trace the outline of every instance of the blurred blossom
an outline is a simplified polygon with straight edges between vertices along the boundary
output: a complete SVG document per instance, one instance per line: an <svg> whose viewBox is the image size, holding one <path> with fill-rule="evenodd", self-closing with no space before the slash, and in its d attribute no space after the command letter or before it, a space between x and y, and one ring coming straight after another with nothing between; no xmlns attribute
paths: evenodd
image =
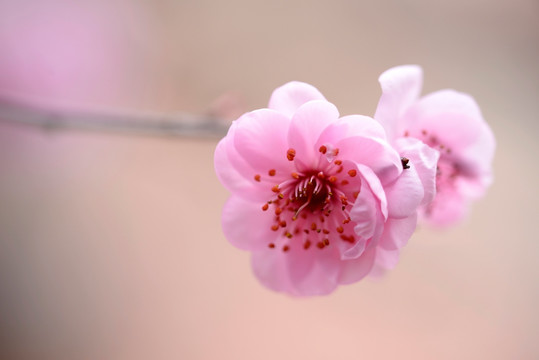
<svg viewBox="0 0 539 360"><path fill-rule="evenodd" d="M419 98L422 86L422 69L417 66L401 66L387 70L379 78L383 93L380 99L375 116L386 128L393 139L406 138L417 138L440 153L437 169L436 184L436 197L432 203L424 205L421 212L422 219L431 224L441 226L455 224L467 214L472 200L482 197L492 181L492 164L495 147L495 140L492 131L483 118L479 107L471 96L451 90L441 90Z"/></svg>
<svg viewBox="0 0 539 360"><path fill-rule="evenodd" d="M129 45L126 41L126 31L141 21L140 12L132 5L128 6L119 2L108 2L26 1L9 1L0 5L0 10L3 14L0 26L0 92L14 93L45 100L80 101L98 95L104 98L115 95L120 90L125 79L123 70L129 62ZM119 12L130 16L117 16Z"/></svg>

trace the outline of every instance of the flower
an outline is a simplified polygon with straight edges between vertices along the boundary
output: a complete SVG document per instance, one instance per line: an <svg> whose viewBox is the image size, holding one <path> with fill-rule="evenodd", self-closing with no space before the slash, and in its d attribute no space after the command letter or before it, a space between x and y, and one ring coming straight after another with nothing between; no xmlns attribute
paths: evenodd
<svg viewBox="0 0 539 360"><path fill-rule="evenodd" d="M383 124L391 141L400 141L404 138L416 138L441 153L437 168L436 183L436 198L429 204L424 204L420 211L421 219L432 225L443 226L454 224L465 217L473 200L482 196L492 181L492 164L495 147L494 135L482 116L479 108L474 99L469 95L451 90L443 90L432 93L420 98L422 83L422 68L414 65L406 65L389 69L380 76L379 81L383 91L374 117Z"/></svg>
<svg viewBox="0 0 539 360"><path fill-rule="evenodd" d="M252 252L252 266L255 274L264 285L274 290L302 296L329 294L339 285L358 281L370 273L393 267L398 259L399 249L406 244L416 226L417 208L425 199L425 189L422 181L434 183L437 153L418 141L406 138L397 145L410 157L402 160L398 152L387 142L384 128L373 119L365 116L353 115L339 118L339 111L313 86L299 82L290 82L274 90L267 109L260 109L245 114L232 123L228 133L219 143L215 151L215 169L219 179L232 194L223 209L222 224L225 237L236 247ZM436 157L432 166L414 163L422 156L429 158Z"/></svg>

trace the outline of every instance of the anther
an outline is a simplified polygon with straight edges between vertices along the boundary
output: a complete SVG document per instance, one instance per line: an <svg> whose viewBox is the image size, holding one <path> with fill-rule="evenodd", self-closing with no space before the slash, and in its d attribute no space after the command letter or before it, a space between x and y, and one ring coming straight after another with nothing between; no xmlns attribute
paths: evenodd
<svg viewBox="0 0 539 360"><path fill-rule="evenodd" d="M330 230L324 229L322 230L324 234L328 234L331 232L329 231Z"/></svg>
<svg viewBox="0 0 539 360"><path fill-rule="evenodd" d="M319 249L323 249L325 246L323 242L319 242L316 244Z"/></svg>
<svg viewBox="0 0 539 360"><path fill-rule="evenodd" d="M290 232L286 231L284 235L285 236L288 238L292 238L293 236Z"/></svg>
<svg viewBox="0 0 539 360"><path fill-rule="evenodd" d="M280 191L279 186L280 185L274 185L271 190L276 193L278 193Z"/></svg>
<svg viewBox="0 0 539 360"><path fill-rule="evenodd" d="M300 178L298 174L296 172L292 172L294 173L291 173L291 176L295 179L299 179Z"/></svg>
<svg viewBox="0 0 539 360"><path fill-rule="evenodd" d="M278 206L275 210L275 215L280 215L282 213L282 209L279 207Z"/></svg>
<svg viewBox="0 0 539 360"><path fill-rule="evenodd" d="M285 196L281 193L279 193L278 196L278 198L283 199L284 197Z"/></svg>
<svg viewBox="0 0 539 360"><path fill-rule="evenodd" d="M326 154L327 150L327 147L323 145L319 148L319 152L323 154Z"/></svg>
<svg viewBox="0 0 539 360"><path fill-rule="evenodd" d="M273 231L277 231L279 229L279 225L277 224L275 224L271 226L271 228Z"/></svg>
<svg viewBox="0 0 539 360"><path fill-rule="evenodd" d="M287 224L286 221L282 220L279 222L279 226L280 226L284 228L288 225Z"/></svg>
<svg viewBox="0 0 539 360"><path fill-rule="evenodd" d="M325 246L329 246L330 242L329 243L329 238L328 240L327 238L323 240L323 242Z"/></svg>
<svg viewBox="0 0 539 360"><path fill-rule="evenodd" d="M348 171L348 175L351 177L355 177L357 175L357 171L354 169L352 169Z"/></svg>
<svg viewBox="0 0 539 360"><path fill-rule="evenodd" d="M342 180L341 183L341 185L345 186L343 185L347 185L350 183L346 180Z"/></svg>
<svg viewBox="0 0 539 360"><path fill-rule="evenodd" d="M342 226L338 226L336 229L338 233L343 233L344 229Z"/></svg>
<svg viewBox="0 0 539 360"><path fill-rule="evenodd" d="M328 182L335 183L337 180L338 179L334 176L330 176L328 180L330 181Z"/></svg>
<svg viewBox="0 0 539 360"><path fill-rule="evenodd" d="M282 249L283 252L285 252L289 251L290 247L288 245L284 245Z"/></svg>
<svg viewBox="0 0 539 360"><path fill-rule="evenodd" d="M270 169L268 172L269 176L275 176L276 172L276 170L274 169Z"/></svg>
<svg viewBox="0 0 539 360"><path fill-rule="evenodd" d="M261 180L261 175L257 174L254 176L255 181L260 182Z"/></svg>
<svg viewBox="0 0 539 360"><path fill-rule="evenodd" d="M267 211L269 207L269 206L267 203L263 205L262 208L263 211Z"/></svg>
<svg viewBox="0 0 539 360"><path fill-rule="evenodd" d="M352 243L356 240L355 239L353 235L348 235L350 236L342 234L341 236L340 234L340 238L344 241Z"/></svg>
<svg viewBox="0 0 539 360"><path fill-rule="evenodd" d="M353 196L356 200L357 199L359 195L359 191L355 191L357 192L353 192Z"/></svg>
<svg viewBox="0 0 539 360"><path fill-rule="evenodd" d="M409 169L411 167L407 164L409 163L409 159L405 157L401 157L401 162L404 170L405 169Z"/></svg>
<svg viewBox="0 0 539 360"><path fill-rule="evenodd" d="M289 161L293 161L296 154L296 152L293 148L289 148L287 151L287 158Z"/></svg>
<svg viewBox="0 0 539 360"><path fill-rule="evenodd" d="M309 249L309 248L311 244L312 243L308 240L306 240L303 246L305 250Z"/></svg>
<svg viewBox="0 0 539 360"><path fill-rule="evenodd" d="M341 160L337 160L333 163L335 163L335 165L341 165L342 163L342 161Z"/></svg>
<svg viewBox="0 0 539 360"><path fill-rule="evenodd" d="M275 244L274 243L270 243L269 242L268 247L273 249L274 247L275 249Z"/></svg>

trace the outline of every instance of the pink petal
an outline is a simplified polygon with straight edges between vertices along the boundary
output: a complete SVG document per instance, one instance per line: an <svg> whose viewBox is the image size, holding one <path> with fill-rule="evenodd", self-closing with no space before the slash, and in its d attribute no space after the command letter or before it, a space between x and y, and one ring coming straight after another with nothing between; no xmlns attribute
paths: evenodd
<svg viewBox="0 0 539 360"><path fill-rule="evenodd" d="M388 208L388 216L394 218L403 218L415 213L417 209L424 197L424 192L423 185L415 169L415 164L409 163L409 168L403 171L396 181L385 187L385 193L387 198Z"/></svg>
<svg viewBox="0 0 539 360"><path fill-rule="evenodd" d="M261 109L243 115L235 124L236 127L234 139L234 145L237 152L254 171L254 173L245 176L253 176L256 174L265 174L271 169L275 169L278 174L286 174L287 177L293 169L293 165L286 158L288 147L286 136L290 122L288 118L281 114L273 110L265 109Z"/></svg>
<svg viewBox="0 0 539 360"><path fill-rule="evenodd" d="M274 90L269 102L269 108L277 111L291 118L298 108L307 102L314 100L326 100L324 96L312 85L305 83L296 81L292 81Z"/></svg>
<svg viewBox="0 0 539 360"><path fill-rule="evenodd" d="M348 260L342 261L341 272L339 278L339 284L350 284L358 281L365 277L372 269L374 264L376 252L376 248L373 247L366 250L359 258Z"/></svg>
<svg viewBox="0 0 539 360"><path fill-rule="evenodd" d="M380 210L383 215L384 219L387 219L388 213L387 206L387 200L384 189L379 179L373 171L368 167L362 164L358 164L358 169L360 173L363 180L362 183L362 188L366 183L370 189L372 193L378 200L380 204Z"/></svg>
<svg viewBox="0 0 539 360"><path fill-rule="evenodd" d="M339 156L343 158L348 159L368 167L372 170L383 184L390 182L398 177L402 170L402 166L400 157L396 150L385 141L370 137L357 136L345 138L339 141L335 145L339 150Z"/></svg>
<svg viewBox="0 0 539 360"><path fill-rule="evenodd" d="M455 189L444 189L444 191L439 191L431 204L422 209L421 214L421 221L435 227L445 227L453 225L466 217L469 212L470 200L463 197L459 191Z"/></svg>
<svg viewBox="0 0 539 360"><path fill-rule="evenodd" d="M384 230L379 243L382 248L386 250L395 250L404 247L416 229L417 221L417 212L415 212L408 217L400 219L389 218L384 226Z"/></svg>
<svg viewBox="0 0 539 360"><path fill-rule="evenodd" d="M320 136L316 145L315 148L317 148L328 143L330 144L334 144L339 140L350 137L360 136L365 137L373 137L386 141L386 134L384 129L380 123L370 117L358 115L349 115L341 118L327 127Z"/></svg>
<svg viewBox="0 0 539 360"><path fill-rule="evenodd" d="M427 95L422 98L412 106L408 110L404 115L402 121L405 130L409 131L411 135L421 140L426 139L435 138L447 148L451 149L453 154L458 154L460 150L472 145L477 141L481 132L481 126L484 122L480 110L475 101L471 96L451 90L442 90ZM427 131L427 135L422 135L423 131Z"/></svg>
<svg viewBox="0 0 539 360"><path fill-rule="evenodd" d="M397 265L399 258L399 250L388 250L380 248L377 248L375 261L376 265L381 267L385 269L393 269Z"/></svg>
<svg viewBox="0 0 539 360"><path fill-rule="evenodd" d="M337 108L332 104L326 101L318 100L316 101L311 101L301 106L293 116L288 135L288 143L290 148L294 149L296 154L295 161L300 169L309 169L313 168L318 164L319 152L315 146L321 134L327 127L338 119L339 115Z"/></svg>
<svg viewBox="0 0 539 360"><path fill-rule="evenodd" d="M287 261L290 278L291 283L295 290L295 294L303 296L323 295L328 294L335 290L338 284L338 276L340 272L340 261L338 257L338 252L327 249L322 250L318 249L312 249L306 257L305 251L301 246L294 249L299 253L297 257L292 253L287 253Z"/></svg>
<svg viewBox="0 0 539 360"><path fill-rule="evenodd" d="M342 254L342 259L351 259L359 257L362 254L366 247L368 240L372 238L375 234L377 227L383 226L384 219L380 219L378 215L380 211L380 203L375 197L367 184L363 183L359 194L350 213L350 216L354 225L354 232L359 238L353 246Z"/></svg>
<svg viewBox="0 0 539 360"><path fill-rule="evenodd" d="M486 177L485 182L489 184L491 180L491 175L492 165L496 144L495 138L493 132L486 122L482 121L478 129L479 133L477 138L474 143L459 151L461 161L466 163L467 168L471 170L470 172L477 175Z"/></svg>
<svg viewBox="0 0 539 360"><path fill-rule="evenodd" d="M317 249L310 249L320 253L313 253L305 257L305 250L299 246L297 249L292 248L287 252L272 249L257 251L253 252L251 260L253 270L258 279L266 286L272 290L284 292L297 296L304 296L325 295L334 291L338 284L338 276L340 272L339 262L334 253Z"/></svg>
<svg viewBox="0 0 539 360"><path fill-rule="evenodd" d="M263 285L272 290L280 292L285 292L294 295L298 295L294 287L292 286L288 272L285 255L282 251L275 251L275 249L266 249L252 252L251 259L251 263L254 274Z"/></svg>
<svg viewBox="0 0 539 360"><path fill-rule="evenodd" d="M416 171L420 179L424 189L424 196L421 205L425 205L429 203L433 200L436 193L436 170L438 161L440 155L438 151L433 149L417 139L411 138L400 138L396 140L395 145L401 156L408 158Z"/></svg>
<svg viewBox="0 0 539 360"><path fill-rule="evenodd" d="M422 70L419 66L413 65L405 65L392 68L386 71L378 78L382 89L382 95L379 101L375 115L375 119L381 122L384 126L388 134L388 138L392 139L397 136L399 126L397 122L401 116L411 104L417 100L421 91L422 83Z"/></svg>
<svg viewBox="0 0 539 360"><path fill-rule="evenodd" d="M238 196L233 195L227 200L222 213L222 226L225 237L230 243L239 248L245 250L258 250L268 248L268 244L276 241L280 234L270 230L273 223L273 217L261 209L262 205L255 202L245 200Z"/></svg>
<svg viewBox="0 0 539 360"><path fill-rule="evenodd" d="M261 184L256 182L254 179L255 170L248 164L244 160L237 151L233 143L233 134L235 130L235 123L230 128L228 135L220 141L216 148L214 155L214 167L217 175L222 184L231 192L248 199L260 202L267 201L272 195L271 190L261 188Z"/></svg>

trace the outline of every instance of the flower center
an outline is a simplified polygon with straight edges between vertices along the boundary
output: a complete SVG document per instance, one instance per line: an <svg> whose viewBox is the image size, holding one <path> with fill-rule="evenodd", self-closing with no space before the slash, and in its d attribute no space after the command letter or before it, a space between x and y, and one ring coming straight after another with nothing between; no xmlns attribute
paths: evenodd
<svg viewBox="0 0 539 360"><path fill-rule="evenodd" d="M454 186L454 181L458 176L462 175L458 165L452 157L452 150L441 142L435 134L431 134L426 130L421 130L420 136L416 137L430 147L439 151L440 157L437 165L436 182L436 188L438 192L443 189ZM409 132L405 130L404 135L405 137L410 136Z"/></svg>
<svg viewBox="0 0 539 360"><path fill-rule="evenodd" d="M285 253L293 247L303 247L306 251L313 245L320 249L331 247L333 240L339 239L352 245L356 240L350 218L349 212L353 203L360 193L361 181L353 164L338 159L338 149L327 150L329 146L323 146L319 148L320 156L318 165L307 171L297 171L285 176L281 183L273 184L271 189L275 196L262 206L262 210L269 213L273 212L272 231L281 232L276 241L269 243L268 248L281 248ZM286 154L288 161L293 161L296 155L295 149L289 149ZM275 169L268 170L269 180L278 174ZM259 183L263 177L257 173L253 178Z"/></svg>

